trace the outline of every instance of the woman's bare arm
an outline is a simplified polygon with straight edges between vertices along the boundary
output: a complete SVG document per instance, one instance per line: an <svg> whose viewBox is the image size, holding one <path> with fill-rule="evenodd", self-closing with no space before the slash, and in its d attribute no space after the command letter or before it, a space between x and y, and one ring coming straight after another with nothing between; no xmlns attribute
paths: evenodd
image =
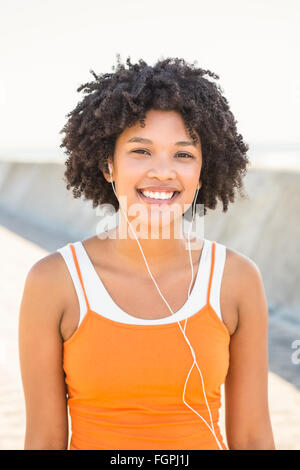
<svg viewBox="0 0 300 470"><path fill-rule="evenodd" d="M235 258L236 282L235 287L238 297L238 327L231 337L230 348L230 365L225 384L225 397L226 435L229 448L234 450L241 449L275 449L268 404L268 307L261 274L255 263L247 257L236 254Z"/></svg>
<svg viewBox="0 0 300 470"><path fill-rule="evenodd" d="M26 277L20 309L19 320L19 355L26 409L26 431L24 449L67 449L68 441L68 423L66 390L63 367L63 342L60 332L60 323L63 312L63 306L62 281L58 267L58 254L54 253L42 259L33 265Z"/></svg>

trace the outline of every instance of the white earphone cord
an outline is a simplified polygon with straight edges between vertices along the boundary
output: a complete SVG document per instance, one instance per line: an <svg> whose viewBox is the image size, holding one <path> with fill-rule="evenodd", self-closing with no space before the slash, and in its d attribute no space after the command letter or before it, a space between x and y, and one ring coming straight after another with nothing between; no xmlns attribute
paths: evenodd
<svg viewBox="0 0 300 470"><path fill-rule="evenodd" d="M194 360L190 370L187 377L184 387L183 396L183 401L185 405L198 415L207 426L212 433L218 445L220 450L224 450L223 449L215 433L211 412L208 403L205 391L204 383L202 374L196 359L195 353L185 333L187 319L186 317L183 331L181 324L178 320L177 322L189 346ZM210 415L211 427L203 417L186 402L184 398L186 387L187 382L189 378L191 372L194 366L195 363L199 372L201 379L204 396L207 408ZM166 300L162 294L150 270L139 241L134 230L133 229L131 224L128 219L126 214L119 201L119 206L120 206L127 221L135 237L140 249L141 253L143 257L150 276L154 283L160 295L173 315L174 313ZM196 194L196 197L194 198L192 214L192 219L188 233L188 237L189 257L191 266L192 274L191 282L189 288L188 295L188 299L190 295L190 290L194 275L193 274L193 265L191 256L190 241L190 231L193 223L195 212L195 204L197 197L199 189L198 187ZM112 187L116 197L118 200L112 179L112 176L110 167L109 165L109 170L110 174Z"/></svg>

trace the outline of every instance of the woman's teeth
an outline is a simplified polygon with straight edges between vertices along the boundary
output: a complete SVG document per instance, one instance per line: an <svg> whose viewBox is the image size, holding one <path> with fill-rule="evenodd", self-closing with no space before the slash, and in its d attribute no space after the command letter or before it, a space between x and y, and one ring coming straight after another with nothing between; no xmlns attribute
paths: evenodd
<svg viewBox="0 0 300 470"><path fill-rule="evenodd" d="M166 199L170 199L173 197L174 193L175 192L156 192L144 191L140 190L143 195L152 199L160 199L158 200Z"/></svg>

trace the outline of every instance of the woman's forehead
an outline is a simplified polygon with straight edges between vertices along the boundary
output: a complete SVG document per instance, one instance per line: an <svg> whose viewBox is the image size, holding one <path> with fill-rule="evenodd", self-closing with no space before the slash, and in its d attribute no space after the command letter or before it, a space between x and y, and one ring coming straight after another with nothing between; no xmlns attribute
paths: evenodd
<svg viewBox="0 0 300 470"><path fill-rule="evenodd" d="M158 144L177 145L181 144L186 146L190 145L195 147L200 146L200 142L195 145L185 125L183 118L180 113L175 111L155 110L151 110L147 112L144 122L146 127L142 127L139 121L132 126L125 129L120 135L118 139L121 144L128 144L138 142L142 144L154 145ZM200 140L200 136L194 131L196 133Z"/></svg>

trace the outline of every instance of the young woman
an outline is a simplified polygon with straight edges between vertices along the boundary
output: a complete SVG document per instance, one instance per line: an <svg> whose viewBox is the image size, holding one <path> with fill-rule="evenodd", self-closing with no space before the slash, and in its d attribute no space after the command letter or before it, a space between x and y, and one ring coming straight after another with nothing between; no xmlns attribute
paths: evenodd
<svg viewBox="0 0 300 470"><path fill-rule="evenodd" d="M104 237L98 235L65 246L35 263L26 277L20 312L19 331L20 362L26 405L26 426L25 449L66 449L68 445L68 406L72 425L71 449L274 449L268 405L268 363L267 340L268 309L262 278L258 267L250 258L204 237L192 251L189 236L176 236L174 228L189 207L202 204L205 212L215 208L219 198L225 212L234 198L235 187L241 192L243 176L249 162L246 155L248 148L236 128L236 122L221 89L211 78L218 79L217 75L180 59L164 59L151 66L142 60L133 65L127 58L127 69L119 59L113 73L93 75L95 80L81 86L87 95L68 116L62 147L67 148L66 172L67 189L74 187L72 195L92 200L94 208L106 203L111 204L120 214L119 224ZM227 447L218 425L221 400L220 387L225 383L226 433ZM170 229L168 237L161 235L167 225ZM131 208L140 208L139 215Z"/></svg>

